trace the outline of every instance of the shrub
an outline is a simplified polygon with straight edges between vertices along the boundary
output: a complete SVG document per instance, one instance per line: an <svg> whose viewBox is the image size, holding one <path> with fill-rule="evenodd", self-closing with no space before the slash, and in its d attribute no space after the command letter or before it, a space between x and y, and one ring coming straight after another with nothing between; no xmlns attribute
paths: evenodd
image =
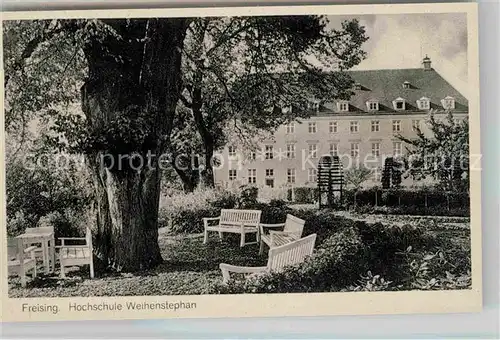
<svg viewBox="0 0 500 340"><path fill-rule="evenodd" d="M241 190L238 201L238 208L251 208L256 206L258 202L258 188L253 186L244 186L240 188Z"/></svg>
<svg viewBox="0 0 500 340"><path fill-rule="evenodd" d="M403 274L400 271L400 263L397 261L398 253L404 252L409 247L423 251L435 246L437 241L433 235L424 232L424 229L419 227L410 225L398 226L385 226L381 223L369 224L361 222L357 224L359 234L365 246L360 250L360 254L369 269L393 281L397 281L399 276Z"/></svg>
<svg viewBox="0 0 500 340"><path fill-rule="evenodd" d="M457 259L456 254L451 255L441 250L434 252L412 252L412 248L408 248L403 254L402 269L406 273L398 288L406 290L414 289L425 290L442 290L470 288L471 284L470 259L470 252L467 252L466 256L460 256L459 259L468 259L469 265L464 268L456 267L450 260Z"/></svg>
<svg viewBox="0 0 500 340"><path fill-rule="evenodd" d="M224 294L249 293L282 293L305 292L397 290L406 289L434 289L438 283L441 287L465 288L471 285L468 277L471 267L465 263L462 269L458 270L459 260L454 263L449 259L439 265L429 266L429 261L438 257L422 255L431 253L444 246L437 238L420 227L407 225L389 227L379 223L373 224L345 219L332 218L332 215L322 212L315 214L307 212L314 222L309 224L307 234L314 230L322 233L322 239L318 238L313 255L301 264L291 266L280 272L254 275L244 280L233 279L226 285L216 284L209 291ZM447 259L470 258L470 253L465 251L460 254L443 254ZM410 252L428 262L415 264L408 257ZM418 267L425 269L417 275ZM445 249L454 249L449 244Z"/></svg>
<svg viewBox="0 0 500 340"><path fill-rule="evenodd" d="M287 206L287 202L280 200L271 200L268 204L260 203L253 207L252 208L261 210L262 212L261 220L265 223L283 223L286 219L287 214L292 214L294 210Z"/></svg>
<svg viewBox="0 0 500 340"><path fill-rule="evenodd" d="M332 236L319 247L312 256L306 259L303 263L289 267L279 272L252 276L245 280L231 280L227 285L221 284L216 284L209 288L210 293L228 294L247 293L293 293L333 291L342 286L357 276L357 259L355 255L361 245L360 239L353 228L344 230Z"/></svg>
<svg viewBox="0 0 500 340"><path fill-rule="evenodd" d="M365 291L369 292L378 291L387 291L393 289L392 285L392 281L388 281L379 275L373 275L371 271L368 271L366 276L361 276L361 280L358 280L357 285L352 285L347 288L341 290L342 292L346 292L350 291L354 292L359 291Z"/></svg>
<svg viewBox="0 0 500 340"><path fill-rule="evenodd" d="M64 214L68 208L76 215L83 213L89 208L92 196L92 188L88 172L71 162L62 167L58 167L53 164L44 164L31 168L27 168L20 159L11 159L6 168L7 219L7 228L8 234L14 236L23 232L28 227L36 227L42 217L52 214ZM75 226L66 224L68 230L63 233L71 233L70 229Z"/></svg>
<svg viewBox="0 0 500 340"><path fill-rule="evenodd" d="M318 195L318 191L317 187L295 187L297 188L289 189L288 188L288 192L287 196L289 201L292 201L292 191L293 189L293 201L294 203L303 204L308 204L315 203L317 200Z"/></svg>
<svg viewBox="0 0 500 340"><path fill-rule="evenodd" d="M41 218L39 222L39 226L46 225L50 225L54 227L54 233L56 238L63 237L84 237L86 227L89 226L94 225L92 218L92 214L90 209L83 211L76 211L70 208L66 208L63 212L53 212Z"/></svg>

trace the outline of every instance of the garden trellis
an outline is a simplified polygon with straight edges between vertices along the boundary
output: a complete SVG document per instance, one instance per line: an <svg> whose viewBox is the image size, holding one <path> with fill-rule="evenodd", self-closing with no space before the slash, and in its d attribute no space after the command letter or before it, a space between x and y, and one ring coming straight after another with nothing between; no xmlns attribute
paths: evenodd
<svg viewBox="0 0 500 340"><path fill-rule="evenodd" d="M335 196L339 196L339 206L342 202L342 195L344 180L342 164L338 156L325 156L320 159L318 166L317 180L318 186L318 196L319 208L333 208L335 205Z"/></svg>

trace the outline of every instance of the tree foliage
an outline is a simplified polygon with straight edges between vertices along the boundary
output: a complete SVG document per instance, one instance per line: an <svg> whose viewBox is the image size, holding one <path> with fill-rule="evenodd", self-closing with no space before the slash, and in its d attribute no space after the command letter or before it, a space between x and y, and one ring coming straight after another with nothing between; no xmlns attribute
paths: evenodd
<svg viewBox="0 0 500 340"><path fill-rule="evenodd" d="M183 56L184 91L180 101L192 114L192 120L203 142L202 150L205 154L205 167L209 166L214 150L223 146L229 137L227 131L236 131L233 135L243 142L250 140L258 130L272 131L285 122L310 115L308 104L312 98L330 99L349 96L350 78L342 71L359 63L366 55L360 47L367 38L356 20L345 22L339 30L329 28L328 18L320 16L291 16L287 17L254 17L202 18L193 21L188 29ZM206 182L213 185L213 171L208 171Z"/></svg>
<svg viewBox="0 0 500 340"><path fill-rule="evenodd" d="M355 188L358 189L361 185L362 183L366 181L372 176L373 172L369 169L363 166L358 166L360 167L355 167L350 169L345 172L345 179L346 183L351 185Z"/></svg>
<svg viewBox="0 0 500 340"><path fill-rule="evenodd" d="M444 190L451 191L467 191L469 184L469 126L467 118L460 121L456 121L452 111L447 111L445 119L439 119L435 117L435 112L431 112L426 123L432 135L426 135L418 128L416 138L409 138L399 135L398 138L408 144L408 154L406 158L406 162L407 174L418 180L423 179L429 176L439 181L439 187Z"/></svg>
<svg viewBox="0 0 500 340"><path fill-rule="evenodd" d="M365 53L359 48L365 40L364 31L355 21L344 23L341 30L330 30L325 16L291 16L285 17L176 18L78 20L40 20L7 22L3 33L6 52L6 120L9 133L24 142L24 132L33 123L44 126L43 135L38 137L43 143L47 153L65 151L76 154L84 154L91 170L97 219L95 247L98 256L104 264L119 270L134 271L153 267L161 261L157 238L159 189L161 185L158 160L139 168L121 163L97 163L98 157L104 155L131 160L137 155L145 159L150 152L158 156L166 152L203 151L206 157L225 142L228 122L234 122L234 128L271 129L305 111L308 97L319 97L326 92L331 98L347 96L350 80L342 71L359 63ZM335 72L325 72L324 68L336 64ZM205 166L206 178L214 178L209 168ZM186 174L191 178L196 177L196 171ZM178 107L180 97L185 107ZM287 111L282 108L290 106L294 109Z"/></svg>

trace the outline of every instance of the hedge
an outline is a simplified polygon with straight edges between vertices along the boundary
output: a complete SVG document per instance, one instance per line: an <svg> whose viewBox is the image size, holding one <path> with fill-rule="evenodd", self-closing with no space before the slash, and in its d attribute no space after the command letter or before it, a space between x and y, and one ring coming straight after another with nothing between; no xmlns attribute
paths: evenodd
<svg viewBox="0 0 500 340"><path fill-rule="evenodd" d="M452 193L436 190L415 190L395 189L383 190L376 187L364 190L345 190L343 193L343 198L346 205L361 205L384 206L392 207L401 206L415 206L421 208L426 208L439 206L448 209L468 207L470 203L469 193L465 192L456 192Z"/></svg>

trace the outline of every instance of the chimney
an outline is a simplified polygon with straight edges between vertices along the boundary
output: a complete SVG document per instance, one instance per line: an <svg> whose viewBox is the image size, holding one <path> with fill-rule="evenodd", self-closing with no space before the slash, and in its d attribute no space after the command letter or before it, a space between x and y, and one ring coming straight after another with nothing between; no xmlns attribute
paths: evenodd
<svg viewBox="0 0 500 340"><path fill-rule="evenodd" d="M426 55L424 59L423 60L423 66L424 70L432 70L431 63L431 59Z"/></svg>

